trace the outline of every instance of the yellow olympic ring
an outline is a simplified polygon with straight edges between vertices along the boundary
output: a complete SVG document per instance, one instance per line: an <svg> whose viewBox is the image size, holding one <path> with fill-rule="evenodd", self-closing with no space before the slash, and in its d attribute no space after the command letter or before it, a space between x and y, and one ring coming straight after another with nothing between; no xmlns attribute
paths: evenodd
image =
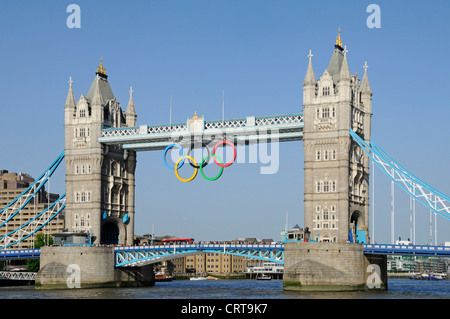
<svg viewBox="0 0 450 319"><path fill-rule="evenodd" d="M178 166L179 162L183 159L183 157L180 157L177 161L175 165L175 173L177 177L180 181L186 182L190 182L191 181L196 177L198 170L198 168L195 168L195 172L194 173L191 177L187 179L183 179L179 176L178 171ZM191 159L195 166L197 166L197 164L193 157L189 156L184 156L185 159L186 158Z"/></svg>

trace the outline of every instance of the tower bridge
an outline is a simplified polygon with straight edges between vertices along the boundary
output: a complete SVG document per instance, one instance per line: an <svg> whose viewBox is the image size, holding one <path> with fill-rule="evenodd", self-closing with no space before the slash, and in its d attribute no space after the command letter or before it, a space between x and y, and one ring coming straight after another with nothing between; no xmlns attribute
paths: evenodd
<svg viewBox="0 0 450 319"><path fill-rule="evenodd" d="M36 182L12 203L0 211L0 228L8 223L48 179L64 158L66 166L66 192L52 208L52 214L42 214L26 227L20 227L0 238L2 249L11 249L27 236L31 236L42 228L50 218L64 210L67 233L84 233L89 235L93 245L117 245L130 247L124 250L103 247L99 254L108 260L108 267L122 268L126 265L141 265L183 254L212 250L232 254L244 254L285 264L286 286L297 287L313 269L320 269L329 276L327 285L360 287L367 265L378 264L384 272L382 257L393 252L395 248L377 248L371 242L369 231L369 180L371 159L391 180L399 185L415 199L444 218L450 219L450 198L425 183L394 160L371 140L372 96L366 62L362 79L350 73L347 58L347 48L343 45L339 33L328 66L320 77L316 78L310 50L306 73L303 83L303 111L295 110L290 114L259 117L247 116L237 119L208 120L196 114L184 123L156 125L137 125L137 113L131 88L127 107L124 111L112 91L102 60L87 94L75 100L71 79L65 106L65 150ZM214 152L218 144L233 147L240 144L289 142L302 140L304 151L304 223L318 243L286 243L278 247L201 247L197 245L187 247L133 248L135 213L135 175L137 152L142 151L164 151L163 156L173 147L190 150L194 147L206 148L208 155L198 165L187 151L172 168L176 173L185 161L195 168L194 176L211 157L221 168L230 165L234 159L225 164ZM58 259L44 250L39 252L43 267L40 281L66 263L65 258L82 263L84 259L99 260L96 251L84 249L72 254L66 248L57 249ZM116 279L123 280L122 273L110 275ZM412 251L425 253L425 248ZM184 182L193 180L178 178Z"/></svg>

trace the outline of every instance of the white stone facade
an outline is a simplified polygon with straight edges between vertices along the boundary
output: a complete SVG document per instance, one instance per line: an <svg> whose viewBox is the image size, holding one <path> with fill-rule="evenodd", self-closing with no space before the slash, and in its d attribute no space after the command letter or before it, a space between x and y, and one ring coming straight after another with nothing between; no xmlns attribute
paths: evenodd
<svg viewBox="0 0 450 319"><path fill-rule="evenodd" d="M303 142L305 154L305 227L310 228L312 240L336 242L346 242L357 235L356 230L365 231L365 242L369 241L368 233L369 213L369 160L361 148L353 141L349 134L350 127L366 140L370 142L371 128L371 114L372 95L367 76L367 66L361 84L357 74L350 75L347 59L347 50L340 45L336 44L329 65L320 78L316 79L312 65L312 54L309 55L309 63L303 86L303 109L304 121ZM362 241L361 234L358 241Z"/></svg>
<svg viewBox="0 0 450 319"><path fill-rule="evenodd" d="M115 128L136 126L136 114L130 89L130 99L126 114L122 110L109 85L105 70L101 64L98 69L95 77L87 96L81 95L79 101L75 102L71 80L65 108L65 151L66 173L66 227L68 232L85 232L91 234L94 244L132 244L134 235L135 179L136 154L132 151L125 151L119 146L105 146L98 142L103 127Z"/></svg>

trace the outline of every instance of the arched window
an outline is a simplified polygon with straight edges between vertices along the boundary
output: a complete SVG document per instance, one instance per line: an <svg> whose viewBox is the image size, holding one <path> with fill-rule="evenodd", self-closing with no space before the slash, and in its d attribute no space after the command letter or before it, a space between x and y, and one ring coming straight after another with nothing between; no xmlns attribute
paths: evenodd
<svg viewBox="0 0 450 319"><path fill-rule="evenodd" d="M113 161L111 164L111 174L114 176L120 177L120 167L118 163Z"/></svg>

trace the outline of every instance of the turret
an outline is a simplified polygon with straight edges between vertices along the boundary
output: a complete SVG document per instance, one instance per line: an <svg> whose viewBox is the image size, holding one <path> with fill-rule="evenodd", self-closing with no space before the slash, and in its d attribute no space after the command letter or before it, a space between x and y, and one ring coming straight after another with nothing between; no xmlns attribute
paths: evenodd
<svg viewBox="0 0 450 319"><path fill-rule="evenodd" d="M65 107L64 105L65 111L65 123L69 123L69 122L73 116L76 110L76 102L74 96L74 94L72 88L72 84L73 82L71 77L70 76L69 85L70 83L69 90L66 100Z"/></svg>
<svg viewBox="0 0 450 319"><path fill-rule="evenodd" d="M351 98L351 93L352 95L350 84L351 78L349 69L346 55L348 51L347 50L345 46L343 53L345 53L344 54L339 75L338 89L338 93L341 101L349 101Z"/></svg>
<svg viewBox="0 0 450 319"><path fill-rule="evenodd" d="M129 127L134 127L136 126L137 114L135 109L134 102L132 97L133 91L131 86L130 88L130 92L129 90L130 96L126 112L126 125Z"/></svg>
<svg viewBox="0 0 450 319"><path fill-rule="evenodd" d="M316 79L312 64L312 54L310 49L308 56L309 60L309 62L307 70L303 84L303 104L311 102L314 98L316 94Z"/></svg>

